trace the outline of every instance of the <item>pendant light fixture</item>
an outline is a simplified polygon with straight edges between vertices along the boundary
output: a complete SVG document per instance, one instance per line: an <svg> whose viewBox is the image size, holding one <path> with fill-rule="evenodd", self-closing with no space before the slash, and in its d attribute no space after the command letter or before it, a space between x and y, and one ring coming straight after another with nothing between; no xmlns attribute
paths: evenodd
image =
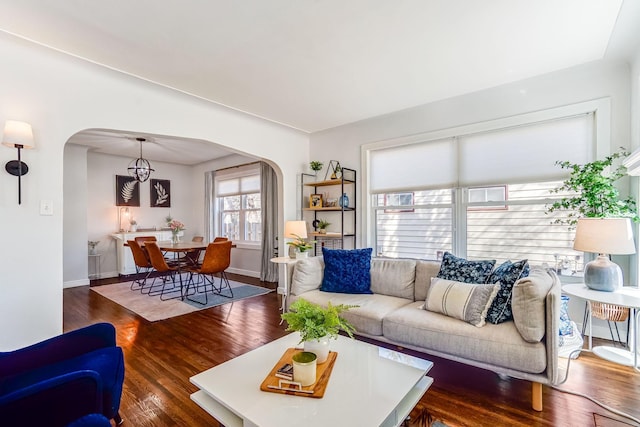
<svg viewBox="0 0 640 427"><path fill-rule="evenodd" d="M151 167L150 162L142 157L142 143L146 141L146 139L141 137L136 138L140 145L140 157L132 161L129 165L128 169L129 175L136 179L139 182L144 182L148 180L150 176L151 172L155 171Z"/></svg>

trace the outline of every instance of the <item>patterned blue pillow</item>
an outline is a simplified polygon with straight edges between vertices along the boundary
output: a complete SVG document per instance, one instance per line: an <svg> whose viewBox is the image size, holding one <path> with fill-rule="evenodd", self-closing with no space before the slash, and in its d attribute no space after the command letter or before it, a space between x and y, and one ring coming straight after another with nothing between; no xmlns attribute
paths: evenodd
<svg viewBox="0 0 640 427"><path fill-rule="evenodd" d="M488 311L486 319L489 323L498 324L513 319L511 303L512 301L512 293L513 287L517 280L523 277L527 277L529 273L529 265L526 259L513 263L510 261L506 261L495 269L490 276L488 283L500 283L500 289Z"/></svg>
<svg viewBox="0 0 640 427"><path fill-rule="evenodd" d="M564 295L561 298L560 323L559 330L559 334L562 336L571 335L573 332L573 327L570 319L568 313L568 305L569 297Z"/></svg>
<svg viewBox="0 0 640 427"><path fill-rule="evenodd" d="M471 261L457 257L448 252L444 252L443 258L437 278L467 283L478 284L488 283L488 279L495 264L496 260Z"/></svg>
<svg viewBox="0 0 640 427"><path fill-rule="evenodd" d="M321 291L342 293L365 294L370 294L374 293L370 290L371 282L370 272L372 248L345 250L339 249L333 250L322 247L322 249L325 266L322 284L320 288Z"/></svg>

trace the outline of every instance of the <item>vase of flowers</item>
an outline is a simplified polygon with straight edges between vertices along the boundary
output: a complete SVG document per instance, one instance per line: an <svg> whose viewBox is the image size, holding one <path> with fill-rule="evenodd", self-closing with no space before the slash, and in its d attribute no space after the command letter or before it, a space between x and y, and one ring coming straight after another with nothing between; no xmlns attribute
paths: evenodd
<svg viewBox="0 0 640 427"><path fill-rule="evenodd" d="M96 255L96 247L99 243L99 241L88 241L89 254L92 255Z"/></svg>
<svg viewBox="0 0 640 427"><path fill-rule="evenodd" d="M179 220L172 219L168 224L168 225L172 232L172 243L179 243L179 239L180 233L184 230L185 226L182 222L178 221Z"/></svg>

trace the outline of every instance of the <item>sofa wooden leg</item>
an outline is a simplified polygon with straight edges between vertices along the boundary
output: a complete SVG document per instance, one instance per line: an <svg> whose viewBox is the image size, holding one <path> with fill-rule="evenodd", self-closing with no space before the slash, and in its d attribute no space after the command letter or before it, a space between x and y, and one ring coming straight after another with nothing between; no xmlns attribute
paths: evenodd
<svg viewBox="0 0 640 427"><path fill-rule="evenodd" d="M118 426L122 425L124 422L124 421L120 415L117 411L114 417L115 425Z"/></svg>
<svg viewBox="0 0 640 427"><path fill-rule="evenodd" d="M543 407L542 400L542 384L537 382L532 382L532 408L536 411L542 411Z"/></svg>

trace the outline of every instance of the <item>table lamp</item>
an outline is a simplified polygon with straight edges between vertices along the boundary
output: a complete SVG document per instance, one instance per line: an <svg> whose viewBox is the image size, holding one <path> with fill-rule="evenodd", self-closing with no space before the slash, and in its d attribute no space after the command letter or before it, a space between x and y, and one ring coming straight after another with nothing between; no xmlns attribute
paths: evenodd
<svg viewBox="0 0 640 427"><path fill-rule="evenodd" d="M582 218L578 220L573 248L578 251L597 253L598 257L584 266L584 282L587 287L594 290L612 292L620 288L623 284L623 278L621 268L610 260L608 254L635 254L635 246L631 224L629 218Z"/></svg>
<svg viewBox="0 0 640 427"><path fill-rule="evenodd" d="M285 238L298 240L299 239L307 239L307 226L305 221L287 221L285 224L284 236ZM289 258L295 258L295 249L293 246L289 246Z"/></svg>

